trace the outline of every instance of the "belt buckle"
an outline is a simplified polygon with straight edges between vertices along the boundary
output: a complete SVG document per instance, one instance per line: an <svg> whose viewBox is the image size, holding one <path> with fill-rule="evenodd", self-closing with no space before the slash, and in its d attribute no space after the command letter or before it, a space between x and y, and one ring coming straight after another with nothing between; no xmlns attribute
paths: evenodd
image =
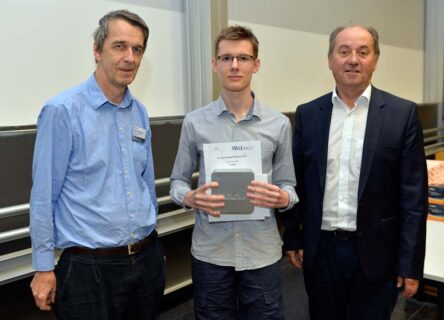
<svg viewBox="0 0 444 320"><path fill-rule="evenodd" d="M350 234L345 230L339 229L337 229L333 231L333 233L336 239L341 240L348 240L352 238L351 234Z"/></svg>
<svg viewBox="0 0 444 320"><path fill-rule="evenodd" d="M137 253L137 251L133 251L132 246L134 244L129 244L127 245L128 251L128 255L132 255L136 253Z"/></svg>
<svg viewBox="0 0 444 320"><path fill-rule="evenodd" d="M349 238L350 237L343 233L343 230L339 229L336 229L335 231L334 229L334 234L335 238L339 239L340 240L348 240Z"/></svg>

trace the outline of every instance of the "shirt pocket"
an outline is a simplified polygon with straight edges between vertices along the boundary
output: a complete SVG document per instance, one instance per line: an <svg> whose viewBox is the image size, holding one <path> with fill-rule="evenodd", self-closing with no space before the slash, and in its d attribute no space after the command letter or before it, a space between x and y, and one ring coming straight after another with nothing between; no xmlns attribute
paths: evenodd
<svg viewBox="0 0 444 320"><path fill-rule="evenodd" d="M262 167L263 173L268 173L272 168L272 161L274 157L275 148L273 144L266 141L261 141L261 147Z"/></svg>
<svg viewBox="0 0 444 320"><path fill-rule="evenodd" d="M131 143L133 158L134 163L134 167L136 174L142 174L146 167L148 159L148 155L146 143L149 143L149 141L145 141L141 142L137 141L132 141Z"/></svg>

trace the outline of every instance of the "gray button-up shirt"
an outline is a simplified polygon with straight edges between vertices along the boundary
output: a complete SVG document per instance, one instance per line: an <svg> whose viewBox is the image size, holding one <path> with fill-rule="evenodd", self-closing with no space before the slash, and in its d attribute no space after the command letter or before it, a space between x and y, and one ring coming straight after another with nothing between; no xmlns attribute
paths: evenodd
<svg viewBox="0 0 444 320"><path fill-rule="evenodd" d="M203 143L216 143L259 140L261 144L263 174L268 174L268 180L277 185L289 194L290 204L286 209L291 208L298 200L294 188L296 184L293 165L291 146L291 126L287 117L268 108L255 99L252 107L243 120L236 122L235 117L225 106L223 99L219 99L188 114L185 118L183 123L179 146L171 178L171 185L170 194L174 202L183 206L183 200L186 193L191 190L191 175L199 167L199 186L206 182L204 162ZM242 221L209 223L207 214L199 211L196 215L196 219L193 233L191 253L196 259L221 266L233 266L237 271L261 268L273 264L281 258L281 241L274 214L264 220L254 221Z"/></svg>

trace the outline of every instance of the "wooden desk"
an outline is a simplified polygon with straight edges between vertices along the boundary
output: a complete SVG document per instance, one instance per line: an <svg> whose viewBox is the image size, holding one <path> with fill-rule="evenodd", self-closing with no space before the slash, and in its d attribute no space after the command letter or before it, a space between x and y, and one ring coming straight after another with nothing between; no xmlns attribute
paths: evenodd
<svg viewBox="0 0 444 320"><path fill-rule="evenodd" d="M444 221L435 221L427 220L427 232L426 253L424 269L424 278L431 281L438 288L437 305L437 320L444 320Z"/></svg>

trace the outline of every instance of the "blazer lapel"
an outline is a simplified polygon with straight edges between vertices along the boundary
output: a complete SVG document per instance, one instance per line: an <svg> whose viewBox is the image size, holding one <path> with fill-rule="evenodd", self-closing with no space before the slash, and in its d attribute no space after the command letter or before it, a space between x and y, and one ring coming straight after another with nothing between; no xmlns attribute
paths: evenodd
<svg viewBox="0 0 444 320"><path fill-rule="evenodd" d="M319 167L318 165L320 183L322 194L324 194L325 187L326 173L327 164L328 148L329 131L332 113L332 109L333 105L331 101L331 95L329 95L327 100L322 103L319 108L319 133L320 137L319 156Z"/></svg>
<svg viewBox="0 0 444 320"><path fill-rule="evenodd" d="M359 184L358 197L358 201L361 199L362 193L366 184L372 163L383 123L385 104L380 90L373 87L369 106L367 122L363 148Z"/></svg>

